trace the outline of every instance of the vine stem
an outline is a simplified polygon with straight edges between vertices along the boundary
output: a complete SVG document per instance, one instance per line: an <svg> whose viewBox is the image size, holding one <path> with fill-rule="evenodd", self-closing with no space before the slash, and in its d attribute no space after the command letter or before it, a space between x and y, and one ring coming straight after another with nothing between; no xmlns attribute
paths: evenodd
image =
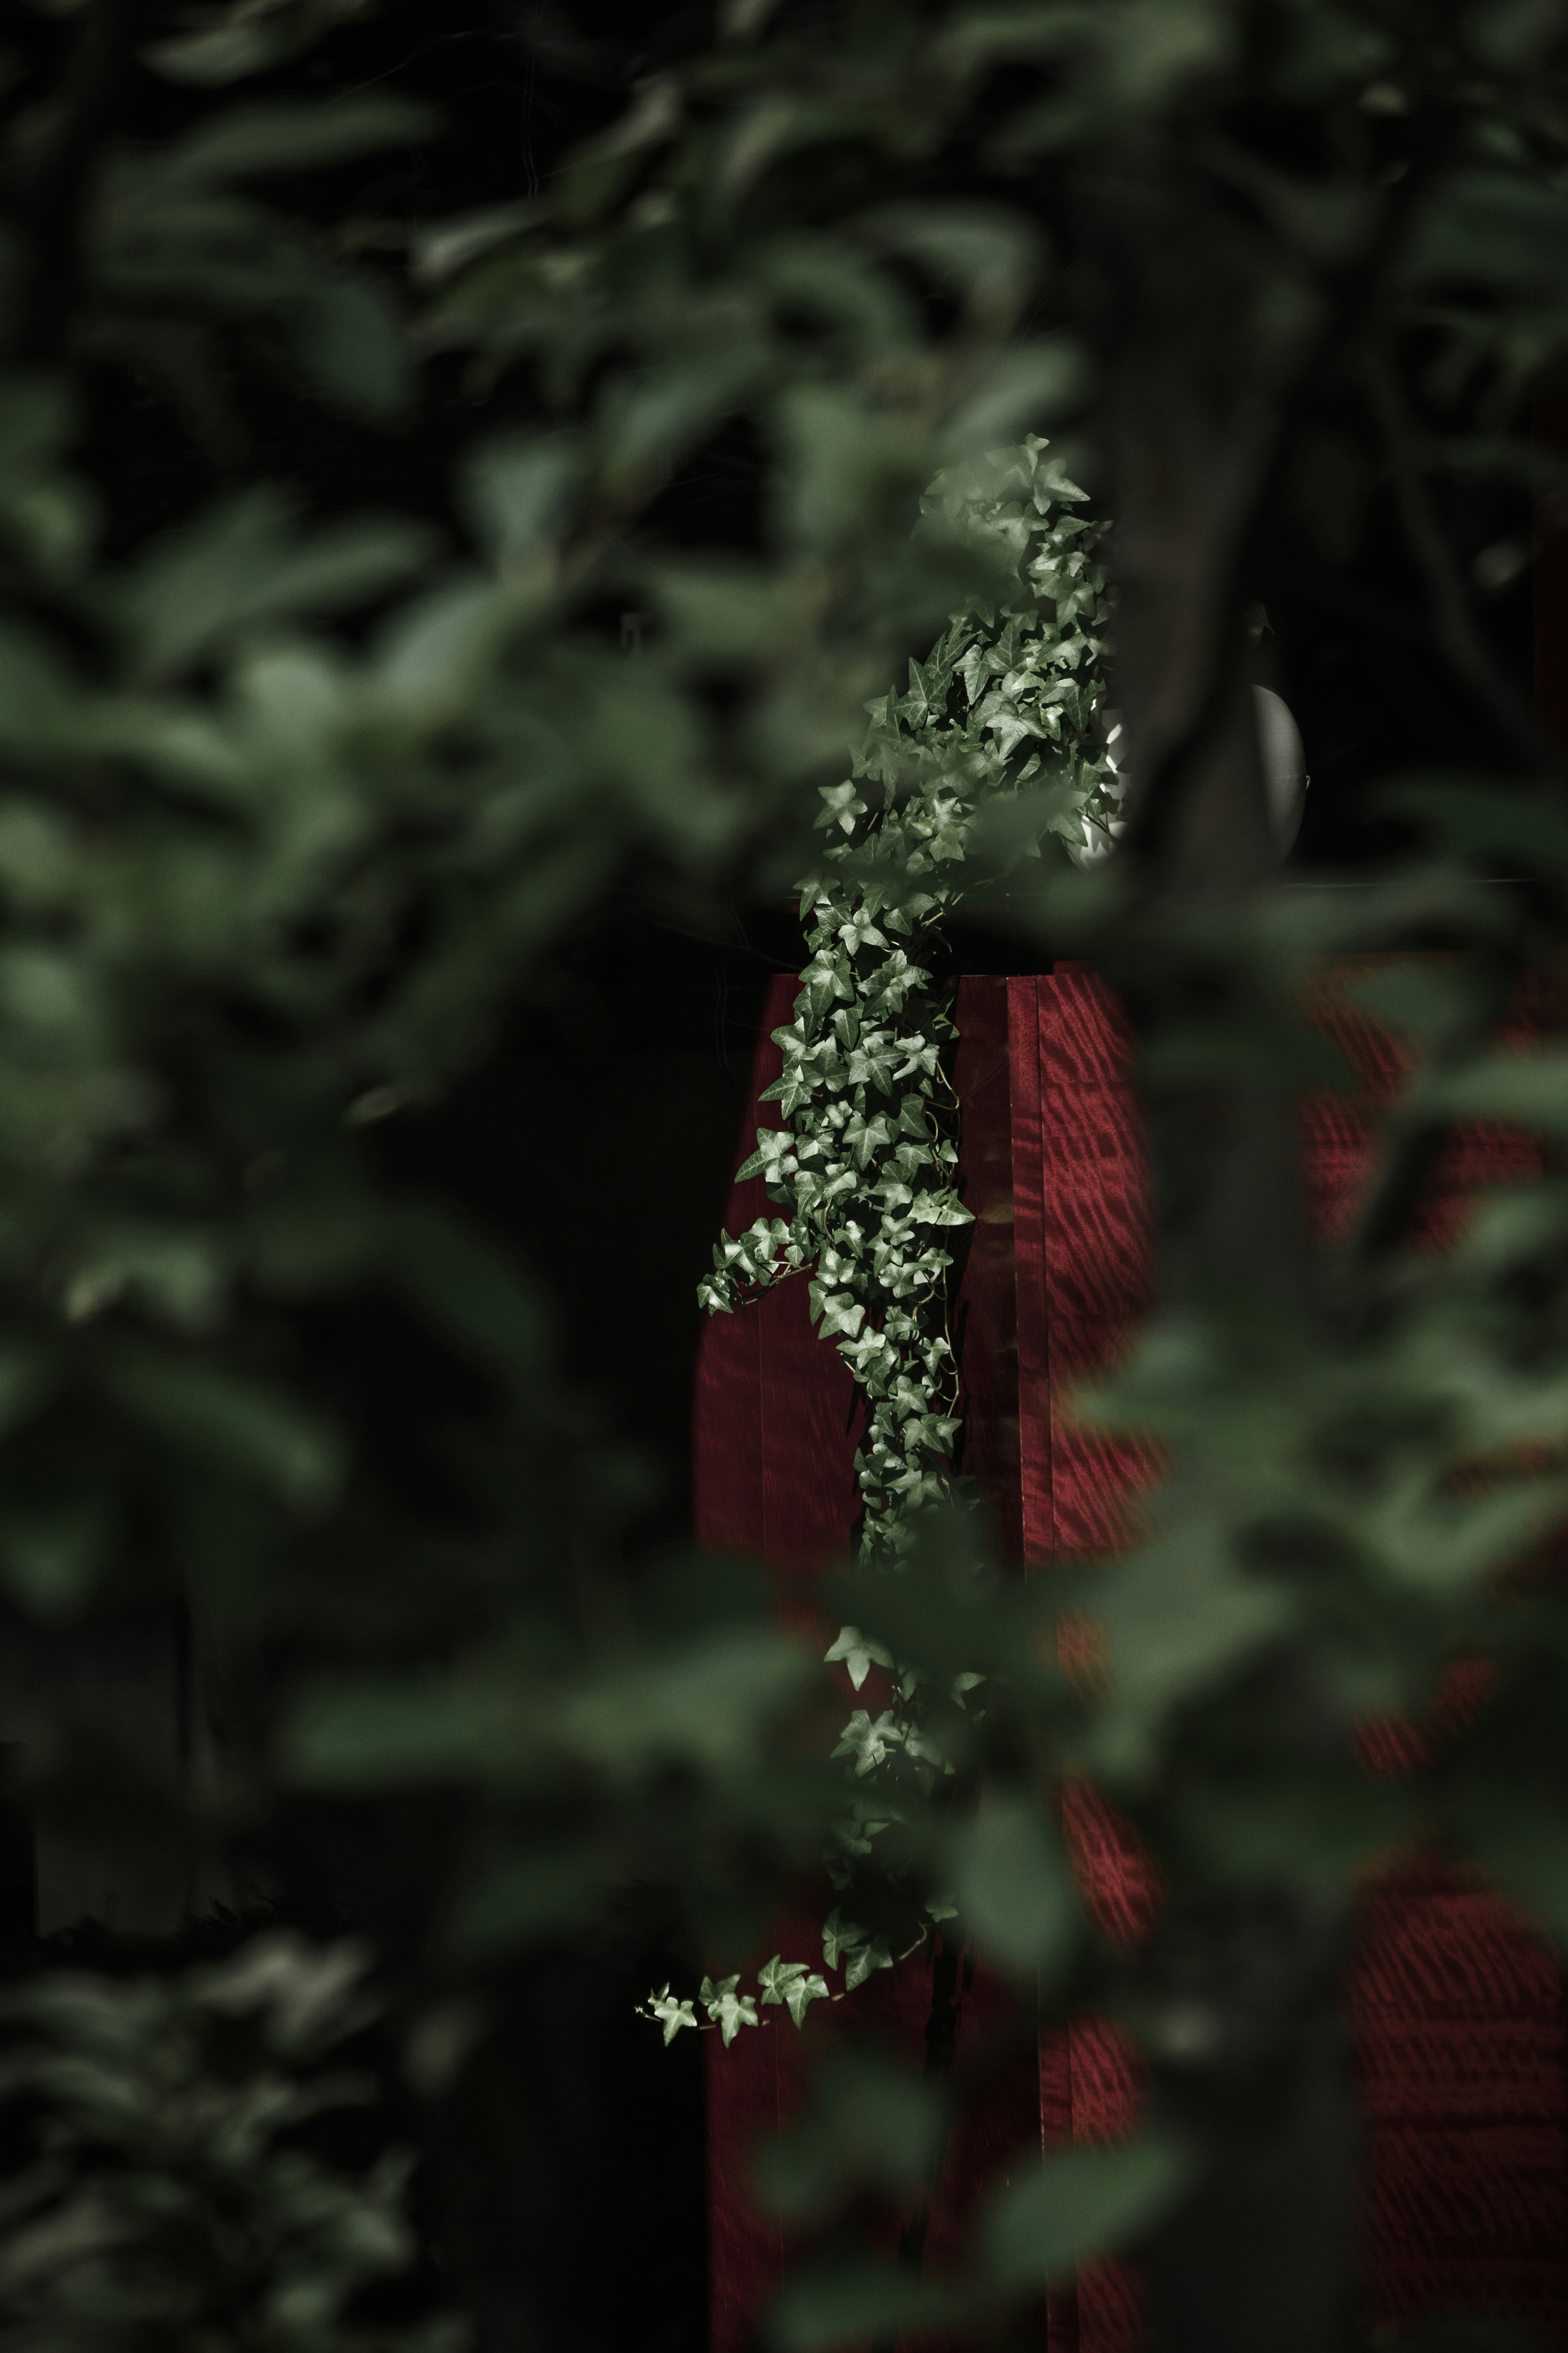
<svg viewBox="0 0 1568 2353"><path fill-rule="evenodd" d="M897 1968L912 1957L930 1938L930 1930L923 1926L913 1942L893 1957L890 1966ZM777 2017L758 2018L754 2028L781 2025L786 2013L784 2005L769 2005L770 2010L776 2007L779 2012ZM816 2000L833 2005L850 1999L850 1989L845 1988ZM635 2014L656 2023L661 2023L656 2012L644 2004L637 2004ZM718 2021L711 2019L695 2021L699 2032L711 2032L720 2031Z"/></svg>

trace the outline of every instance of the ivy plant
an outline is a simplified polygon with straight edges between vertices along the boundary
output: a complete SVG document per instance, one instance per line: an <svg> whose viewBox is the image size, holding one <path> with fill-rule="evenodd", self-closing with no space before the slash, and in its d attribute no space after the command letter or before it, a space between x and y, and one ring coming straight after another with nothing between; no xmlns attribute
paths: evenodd
<svg viewBox="0 0 1568 2353"><path fill-rule="evenodd" d="M961 1408L949 1316L952 1255L942 1238L972 1221L957 1189L957 1111L951 1082L953 986L935 980L921 958L978 880L994 880L996 821L1011 801L1037 837L1015 847L1038 851L1038 834L1049 829L1079 859L1092 859L1118 822L1123 787L1109 749L1109 590L1101 556L1105 525L1038 435L963 472L940 474L921 501L926 517L959 521L1003 553L1010 586L960 610L923 662L910 660L907 689L877 698L848 781L823 790L818 827L830 836L819 867L801 886L807 959L791 1024L774 1032L784 1069L762 1099L779 1103L783 1125L761 1130L739 1176L759 1176L785 1213L720 1240L699 1300L710 1313L733 1312L784 1279L808 1279L812 1322L849 1366L867 1410L857 1458L862 1567L896 1568L913 1542L921 1511L951 1496ZM941 1757L923 1739L920 1676L855 1627L844 1627L826 1653L860 1690L873 1663L892 1671L893 1704L853 1713L835 1753L849 1759L856 1791L827 1865L841 1889L897 1796L871 1797L866 1785L895 1758L929 1787ZM824 1933L829 1967L849 1947L849 1985L893 1958L886 1944L837 1917Z"/></svg>

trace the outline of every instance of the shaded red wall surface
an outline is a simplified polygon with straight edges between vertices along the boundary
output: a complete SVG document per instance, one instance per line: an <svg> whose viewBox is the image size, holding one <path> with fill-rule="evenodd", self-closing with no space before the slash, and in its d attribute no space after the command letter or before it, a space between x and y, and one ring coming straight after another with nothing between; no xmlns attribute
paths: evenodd
<svg viewBox="0 0 1568 2353"><path fill-rule="evenodd" d="M1075 1427L1073 1387L1113 1360L1148 1303L1151 1266L1144 1167L1124 1029L1112 998L1089 968L1061 965L1049 976L964 980L958 999L963 1194L976 1216L954 1314L967 1419L963 1464L991 1503L1002 1550L1034 1573L1107 1553L1126 1537L1130 1505L1156 1473L1152 1455ZM1568 2314L1568 2214L1561 1977L1553 1956L1504 1907L1473 1887L1430 1874L1384 1883L1367 1898L1351 1991L1363 2133L1363 2275L1369 2316L1395 2326L1430 2310L1468 2304L1534 2318L1560 2331ZM794 1279L743 1313L708 1324L699 1364L696 1423L697 1533L705 1546L765 1559L779 1572L783 1609L808 1620L815 1573L847 1550L855 1513L852 1460L859 1423L847 1370L809 1328L805 1280ZM782 2022L742 2036L728 2052L708 2037L712 2353L739 2353L751 2343L789 2254L780 2232L756 2217L747 2196L748 2152L798 2101L814 2042ZM1137 2112L1135 2068L1109 2024L1088 2017L1028 2063L1002 2065L967 2134L949 2150L927 2244L934 2270L957 2251L967 2210L1017 2151L1115 2136ZM1311 1102L1302 1113L1309 1186L1319 1235L1333 1235L1369 1163L1371 1106L1395 1074L1388 1043L1336 998L1321 1014L1362 1072L1365 1096ZM1060 2353L1133 2353L1144 2335L1135 2268L1112 2263L1050 2302L1049 2337ZM1148 1888L1112 1820L1086 1791L1073 1800L1068 1825L1101 1923L1136 1936L1148 1912ZM818 2031L879 2035L917 2056L929 2005L929 1957L921 1953L865 1988ZM1472 1187L1534 1165L1518 1139L1480 1132L1461 1139L1435 1180L1424 1214L1430 1241L1451 1235ZM961 2057L1005 2027L1008 2000L980 1975L960 2023ZM788 1020L795 985L783 978L771 993L755 1072L758 1092L780 1069L768 1031ZM734 1189L726 1223L733 1233L770 1208L756 1179ZM786 1950L815 1956L818 1923L807 1915L780 1927Z"/></svg>

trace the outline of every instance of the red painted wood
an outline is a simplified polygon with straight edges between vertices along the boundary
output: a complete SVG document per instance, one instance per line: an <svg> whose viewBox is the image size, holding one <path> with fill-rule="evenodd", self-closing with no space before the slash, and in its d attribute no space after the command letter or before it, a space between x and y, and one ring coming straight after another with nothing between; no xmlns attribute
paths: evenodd
<svg viewBox="0 0 1568 2353"><path fill-rule="evenodd" d="M837 1351L810 1330L805 1278L795 1278L733 1316L710 1318L700 1335L694 1406L695 1525L703 1547L763 1561L775 1573L783 1614L814 1625L813 1591L822 1567L847 1556L857 1511L852 1461L860 1426L852 1384ZM742 2034L729 2051L706 2038L711 2353L742 2353L753 2345L791 2254L785 2234L758 2214L749 2194L749 2164L757 2142L796 2113L810 2071L845 2031L884 2042L920 2064L931 2000L929 1949L877 1976L831 2014L818 2005L802 2034L781 2017ZM967 1107L960 1188L976 1216L955 1293L954 1334L972 1437L963 1468L993 1503L1004 1547L1018 1551L1016 1372L1011 1236L1011 1122L1005 983L980 979L961 985L957 1082ZM1016 1995L988 1972L979 1969L961 1990L960 2060L986 2078L947 2151L925 2238L927 2258L936 2272L959 2261L973 2204L1018 2150L1039 2147L1038 2093L1031 2041L1016 2032ZM753 1105L737 1151L737 1166L752 1152L757 1126L780 1124L775 1106L755 1101L782 1068L770 1031L789 1020L796 984L785 976L771 985L753 1072ZM767 1947L813 1957L831 1895L825 1889L819 1903L780 1923ZM732 1188L724 1223L731 1234L773 1210L756 1177ZM883 2217L883 2245L895 2242L900 2217Z"/></svg>
<svg viewBox="0 0 1568 2353"><path fill-rule="evenodd" d="M1037 1572L1108 1556L1136 1525L1136 1497L1158 1473L1151 1451L1089 1434L1074 1422L1073 1390L1113 1362L1146 1308L1151 1264L1144 1167L1124 1029L1110 992L1087 968L1062 965L1051 975L962 985L958 1081L965 1133L961 1183L975 1214L953 1322L969 1423L964 1466L993 1500L1003 1550ZM1364 2134L1364 2274L1370 2317L1392 2326L1457 2303L1483 2304L1562 2327L1568 2316L1568 2114L1557 1963L1539 1940L1489 1895L1430 1873L1389 1881L1368 1895L1351 1990ZM805 1609L816 1567L847 1546L854 1515L852 1392L836 1354L811 1334L800 1281L704 1332L697 1398L698 1528L705 1545L767 1559L779 1571L785 1608ZM789 2117L818 2045L840 2032L879 2034L918 2057L929 1988L920 1955L801 2037L775 2028L709 2051L713 2353L739 2353L751 2343L788 2251L746 2202L745 2154L760 2133ZM927 2244L933 2269L956 2256L967 2211L1016 2147L1114 2137L1138 2112L1137 2067L1107 2021L1087 2018L1041 2049L1037 2070L1001 2069L990 2101L950 2154ZM1361 1096L1317 1098L1302 1108L1310 1213L1324 1243L1342 1236L1374 1157L1375 1102L1399 1074L1390 1041L1348 1005L1341 990L1318 1010L1363 1077ZM1147 1922L1155 1894L1131 1841L1090 1790L1069 1792L1066 1821L1085 1892L1107 1933L1134 1938ZM1099 2265L1050 2307L1053 2353L1138 2353L1144 2331L1135 2267ZM1428 1247L1452 1240L1474 1187L1533 1167L1529 1145L1500 1130L1458 1137L1430 1186L1419 1225ZM1410 1726L1369 1727L1366 1755L1373 1769L1410 1769L1423 1752ZM1006 1996L979 1982L963 2024L971 2051L1003 2022ZM731 1231L764 1209L755 1179L731 1202ZM793 984L780 983L767 1026L787 1019ZM763 1041L757 1086L777 1074L777 1050Z"/></svg>

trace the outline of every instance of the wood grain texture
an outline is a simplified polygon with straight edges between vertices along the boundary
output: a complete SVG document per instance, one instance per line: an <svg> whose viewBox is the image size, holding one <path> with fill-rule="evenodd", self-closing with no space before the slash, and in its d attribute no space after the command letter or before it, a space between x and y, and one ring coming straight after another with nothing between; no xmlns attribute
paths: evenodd
<svg viewBox="0 0 1568 2353"><path fill-rule="evenodd" d="M1152 1451L1081 1430L1073 1414L1074 1389L1113 1363L1148 1307L1152 1257L1144 1165L1123 1024L1109 991L1083 966L962 987L958 1078L966 1126L961 1186L978 1219L960 1278L954 1323L968 1420L963 1464L992 1500L1003 1547L1037 1572L1110 1555L1136 1525L1137 1499L1159 1475ZM1364 2147L1363 2275L1368 2320L1391 2328L1454 2305L1484 2306L1563 2330L1568 2320L1568 2116L1559 1966L1539 1937L1488 1894L1427 1871L1389 1879L1366 1897L1350 1988ZM808 1614L816 1570L849 1544L854 1514L852 1392L842 1365L809 1331L804 1282L794 1282L742 1314L709 1324L698 1368L697 1523L704 1545L768 1561L779 1575L782 1609ZM790 2252L776 2228L759 2221L745 2197L746 2154L759 2135L793 2114L818 2046L839 2032L881 2037L917 2059L930 1999L926 1955L879 1978L803 2038L775 2028L709 2051L713 2353L744 2353ZM1016 2148L1112 2139L1134 2123L1141 2097L1137 2058L1108 2021L1089 2016L1041 2047L1037 2066L1003 2060L947 2160L926 2243L933 2271L955 2260L968 2211ZM1343 1236L1376 1160L1378 1101L1401 1075L1399 1052L1350 1002L1347 974L1318 1009L1357 1073L1354 1091L1306 1101L1300 1124L1314 1229L1324 1245ZM1080 1883L1105 1934L1128 1941L1143 1933L1159 1892L1130 1834L1091 1790L1069 1792L1065 1823ZM1048 2305L1052 2353L1140 2353L1147 2327L1135 2265L1099 2264ZM1464 1133L1443 1154L1416 1208L1416 1235L1434 1249L1454 1238L1476 1188L1538 1166L1528 1140L1498 1129ZM1363 1750L1370 1770L1418 1770L1447 1720L1486 1702L1484 1670L1460 1676L1430 1725L1369 1725ZM1010 1997L978 1977L961 2025L965 2057L1005 2042ZM755 1179L731 1200L731 1231L763 1211ZM763 1035L756 1087L777 1074L777 1050ZM765 1028L786 1020L794 985L782 982ZM816 1916L805 1911L787 1933L811 1937Z"/></svg>
<svg viewBox="0 0 1568 2353"><path fill-rule="evenodd" d="M694 1406L695 1534L703 1548L763 1562L773 1574L781 1616L816 1628L815 1585L825 1565L847 1556L857 1515L852 1461L861 1423L847 1368L809 1326L805 1279L797 1277L736 1314L710 1319L700 1341ZM918 2067L925 2061L933 1957L929 1947L865 1984L847 2003L813 2009L803 2034L775 2012L725 2051L715 2034L706 2037L710 2353L749 2353L796 2247L750 2198L750 2163L758 2142L797 2115L814 2067L843 2035L881 2042ZM953 1327L970 1426L963 1469L992 1505L1003 1552L1020 1550L1016 1314L1010 1218L1012 1134L1005 982L981 979L961 984L956 1082L968 1107L958 1187L977 1220L958 1276ZM925 2261L937 2274L959 2263L973 2208L1016 2155L1040 2147L1032 2009L1021 2015L1016 1991L987 1970L965 1968L959 1983L957 2058L976 2087L945 2154L925 2230ZM752 1154L757 1126L780 1124L776 1107L755 1100L782 1067L769 1032L788 1021L797 984L784 976L770 989L753 1069L752 1104L737 1147L736 1166ZM752 1965L776 1947L795 1957L815 1957L831 1895L825 1884L817 1901L783 1917ZM725 1222L731 1234L773 1210L757 1178L732 1187ZM868 2242L889 2254L912 2214L886 2211L867 2223Z"/></svg>

